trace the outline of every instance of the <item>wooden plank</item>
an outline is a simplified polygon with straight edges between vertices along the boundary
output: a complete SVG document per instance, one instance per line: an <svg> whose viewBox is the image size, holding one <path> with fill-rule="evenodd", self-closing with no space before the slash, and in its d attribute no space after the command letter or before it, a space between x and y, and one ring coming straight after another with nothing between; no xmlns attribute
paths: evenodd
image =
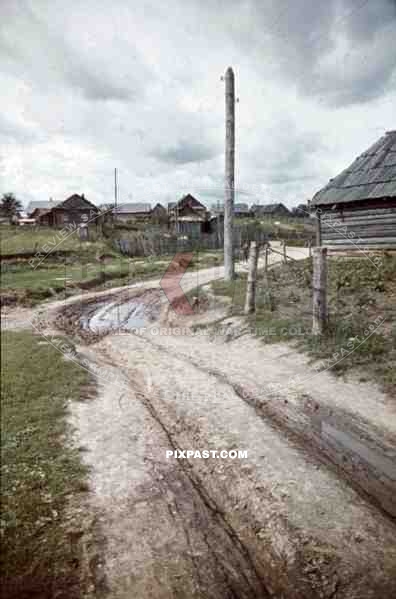
<svg viewBox="0 0 396 599"><path fill-rule="evenodd" d="M392 214L396 213L396 207L386 207L384 208L370 208L364 209L360 208L344 210L331 210L331 208L327 209L322 208L322 212L321 215L324 220L328 214L335 218L345 216L355 216L359 215L363 216L378 215L390 213Z"/></svg>
<svg viewBox="0 0 396 599"><path fill-rule="evenodd" d="M328 255L343 253L350 255L354 257L362 257L362 249L354 246L346 245L341 245L339 246L326 246L328 250ZM375 256L384 254L384 252L394 254L396 254L396 246L372 246L368 245L367 247L371 254Z"/></svg>
<svg viewBox="0 0 396 599"><path fill-rule="evenodd" d="M322 239L332 239L341 238L354 240L355 239L359 239L359 237L394 237L396 233L396 229L392 227L392 228L373 227L373 228L352 229L348 229L346 234L342 231L332 230L327 230L322 232ZM353 236L348 236L352 234L353 232Z"/></svg>
<svg viewBox="0 0 396 599"><path fill-rule="evenodd" d="M358 217L351 217L326 219L322 219L323 226L328 228L332 226L342 225L347 224L354 224L379 223L392 223L396 224L396 212L395 214L373 215L365 217L360 216Z"/></svg>
<svg viewBox="0 0 396 599"><path fill-rule="evenodd" d="M396 246L396 237L384 237L378 238L362 238L359 243L355 242L358 240L351 240L355 246L361 247L367 245L384 245L388 244L391 247ZM322 241L322 245L346 245L346 238L341 238L333 240L328 240L324 238Z"/></svg>

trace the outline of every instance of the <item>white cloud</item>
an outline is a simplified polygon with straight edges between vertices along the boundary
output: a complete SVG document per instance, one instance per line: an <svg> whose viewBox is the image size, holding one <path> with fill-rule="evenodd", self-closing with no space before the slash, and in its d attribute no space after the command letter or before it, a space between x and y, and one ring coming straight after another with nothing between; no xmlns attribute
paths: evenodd
<svg viewBox="0 0 396 599"><path fill-rule="evenodd" d="M211 2L171 0L165 3L129 3L119 0L60 1L56 0L5 0L1 3L0 58L2 66L0 108L0 192L13 191L23 198L63 198L71 192L79 191L98 204L112 200L114 166L119 168L121 199L169 201L190 190L209 203L221 197L223 184L224 104L224 83L219 79L230 63L236 72L237 106L237 187L249 191L248 201L284 201L290 204L307 199L386 130L394 128L395 68L392 42L396 31L396 5L394 0L381 0L368 4L360 0L334 0L330 2L234 0Z"/></svg>

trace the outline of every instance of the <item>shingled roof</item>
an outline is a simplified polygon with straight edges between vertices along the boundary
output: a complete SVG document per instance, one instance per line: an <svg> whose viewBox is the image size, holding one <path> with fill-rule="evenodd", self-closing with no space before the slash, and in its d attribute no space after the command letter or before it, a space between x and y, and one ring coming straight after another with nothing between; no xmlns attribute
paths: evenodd
<svg viewBox="0 0 396 599"><path fill-rule="evenodd" d="M396 130L388 132L384 135L366 151L355 159L351 165L328 183L325 187L315 194L311 204L316 206L321 205L353 202L374 199L387 199L396 196Z"/></svg>

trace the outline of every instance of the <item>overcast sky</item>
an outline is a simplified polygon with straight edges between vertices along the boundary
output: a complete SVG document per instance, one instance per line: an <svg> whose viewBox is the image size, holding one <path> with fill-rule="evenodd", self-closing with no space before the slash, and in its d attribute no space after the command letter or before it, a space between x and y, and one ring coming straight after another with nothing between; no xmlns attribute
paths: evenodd
<svg viewBox="0 0 396 599"><path fill-rule="evenodd" d="M62 200L76 191L97 204L113 201L113 168L119 168L119 201L172 201L189 191L209 205L223 199L224 147L224 82L220 79L229 65L233 66L236 78L236 173L237 201L260 203L282 201L290 206L306 200L386 131L396 127L396 0L67 0L0 0L0 193L12 191L23 201L49 199Z"/></svg>

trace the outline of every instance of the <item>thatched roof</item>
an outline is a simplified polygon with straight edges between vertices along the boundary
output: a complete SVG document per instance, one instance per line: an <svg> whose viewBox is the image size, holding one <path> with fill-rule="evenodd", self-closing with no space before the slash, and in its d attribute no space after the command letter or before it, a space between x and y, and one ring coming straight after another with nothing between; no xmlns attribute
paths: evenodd
<svg viewBox="0 0 396 599"><path fill-rule="evenodd" d="M396 130L388 132L365 152L356 158L354 162L326 185L323 189L316 193L312 201L312 205L340 204L366 200L386 200L392 197L396 197Z"/></svg>

